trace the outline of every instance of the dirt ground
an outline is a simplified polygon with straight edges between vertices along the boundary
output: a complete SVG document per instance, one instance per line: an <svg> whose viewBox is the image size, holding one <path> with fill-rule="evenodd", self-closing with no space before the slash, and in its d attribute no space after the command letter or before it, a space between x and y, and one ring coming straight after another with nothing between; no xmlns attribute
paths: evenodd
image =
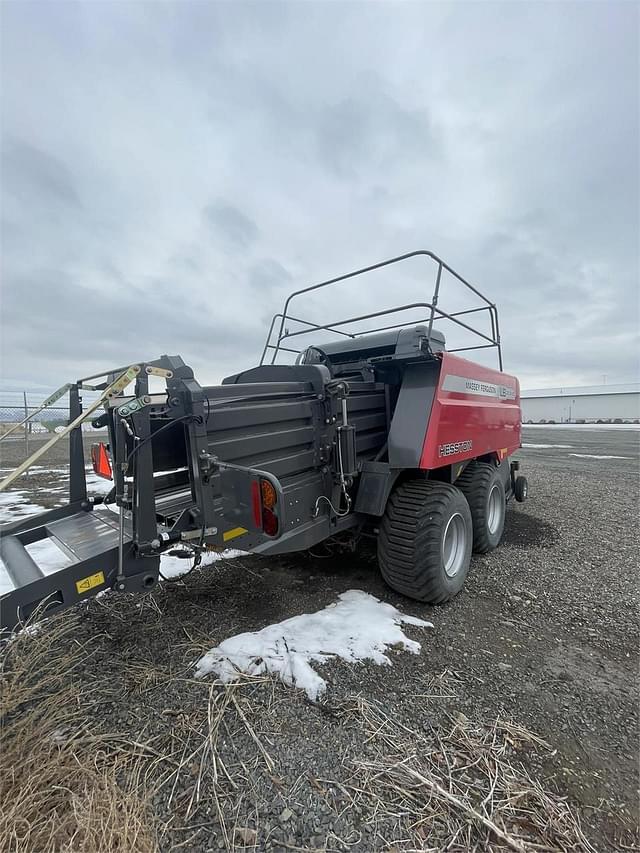
<svg viewBox="0 0 640 853"><path fill-rule="evenodd" d="M475 558L464 591L445 607L425 607L391 592L376 572L374 552L262 559L248 556L220 562L163 585L146 598L104 596L73 612L75 643L87 651L85 663L73 671L94 728L118 732L131 741L165 745L154 766L165 782L150 785L149 815L157 830L157 849L202 852L223 849L335 851L406 850L631 850L638 844L638 487L639 483L638 432L525 428L520 460L531 485L528 503L510 505L503 545L492 554ZM363 589L406 612L433 621L432 631L408 626L404 631L423 645L419 656L393 651L391 667L333 662L318 669L330 686L324 701L314 705L302 692L265 680L229 688L193 678L193 661L226 637L324 607L348 589ZM498 796L500 761L507 755L520 787L535 786L529 820L509 824L495 804L496 825L521 840L518 848L429 788L410 789L397 781L404 752L426 778L428 767L455 781L450 790L476 803ZM459 766L466 749L472 757L491 752L490 771L480 776L478 761ZM46 483L33 480L34 500L44 506ZM565 808L579 821L580 831L571 830ZM209 750L195 746L199 735L209 740ZM491 728L497 719L517 728Z"/></svg>

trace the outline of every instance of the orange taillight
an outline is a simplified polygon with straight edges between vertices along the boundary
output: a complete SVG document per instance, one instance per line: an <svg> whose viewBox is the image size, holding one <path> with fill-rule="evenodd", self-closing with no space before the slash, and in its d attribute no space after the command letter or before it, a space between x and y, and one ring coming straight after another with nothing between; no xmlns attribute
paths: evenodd
<svg viewBox="0 0 640 853"><path fill-rule="evenodd" d="M276 504L277 498L276 491L272 483L267 480L263 479L260 481L262 505L264 508L272 510Z"/></svg>

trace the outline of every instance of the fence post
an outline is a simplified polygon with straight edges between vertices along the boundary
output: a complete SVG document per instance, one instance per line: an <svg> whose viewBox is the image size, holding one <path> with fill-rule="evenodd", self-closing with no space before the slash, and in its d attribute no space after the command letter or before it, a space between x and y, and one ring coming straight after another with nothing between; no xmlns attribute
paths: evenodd
<svg viewBox="0 0 640 853"><path fill-rule="evenodd" d="M24 427L25 433L25 449L27 458L29 455L29 422L25 421ZM29 413L28 408L26 391L23 391L24 407L24 417L28 418Z"/></svg>

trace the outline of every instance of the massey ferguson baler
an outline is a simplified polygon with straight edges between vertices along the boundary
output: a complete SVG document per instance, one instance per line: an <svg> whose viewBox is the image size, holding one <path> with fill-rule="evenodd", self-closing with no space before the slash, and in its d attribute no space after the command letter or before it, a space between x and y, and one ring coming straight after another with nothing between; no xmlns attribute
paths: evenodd
<svg viewBox="0 0 640 853"><path fill-rule="evenodd" d="M34 613L61 609L107 589L145 593L157 584L162 552L188 549L198 563L204 550L233 547L264 555L303 551L328 540L352 548L364 537L376 536L379 568L390 587L421 602L443 603L461 590L473 552L486 553L501 543L508 499L525 500L527 485L510 456L520 447L521 411L518 379L503 372L497 307L433 253L419 250L294 292L273 320L259 366L228 377L218 386L200 386L191 369L177 355L130 365L63 386L70 395L70 424L0 484L0 491L6 489L55 442L70 436L70 492L68 505L4 525L0 530L0 554L15 588L0 599L0 626L11 630ZM320 325L291 316L291 303L299 296L417 257L435 265L435 288L430 302L413 303ZM103 499L87 498L82 426L89 419L95 428L109 431L109 441L91 449L95 472L114 479L112 491ZM479 339L463 350L494 348L499 370L481 366L448 349L433 322L455 324ZM45 575L29 552L29 545L48 537L70 558L69 566ZM481 305L449 314L439 307L443 276L455 279ZM90 406L83 409L81 390L99 392ZM150 378L165 383L162 393L150 392ZM384 325L362 332L353 330L373 320ZM481 316L487 319L485 332L478 325ZM278 364L284 355L295 364Z"/></svg>

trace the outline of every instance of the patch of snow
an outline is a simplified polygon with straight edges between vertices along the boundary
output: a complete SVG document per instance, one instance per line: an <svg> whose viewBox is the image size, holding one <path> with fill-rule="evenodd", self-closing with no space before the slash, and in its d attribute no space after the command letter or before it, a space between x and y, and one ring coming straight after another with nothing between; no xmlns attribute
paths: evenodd
<svg viewBox="0 0 640 853"><path fill-rule="evenodd" d="M4 565L0 559L0 596L5 594L11 591L14 587L12 582L8 574Z"/></svg>
<svg viewBox="0 0 640 853"><path fill-rule="evenodd" d="M315 613L299 615L255 632L240 634L227 639L204 655L196 664L196 676L201 677L213 672L224 683L233 682L242 673L257 675L265 673L276 674L285 683L305 690L310 699L315 700L326 690L326 683L311 666L309 662L324 663L335 658L341 658L349 662L371 660L380 665L390 665L391 661L385 653L389 646L396 646L417 655L421 648L419 643L408 638L399 626L403 623L429 628L433 624L402 613L392 606L360 590L350 590L341 594L337 602Z"/></svg>
<svg viewBox="0 0 640 853"><path fill-rule="evenodd" d="M114 485L113 481L105 479L96 475L92 470L91 473L86 473L86 479L87 491L90 493L95 493L101 495L105 495L109 493Z"/></svg>
<svg viewBox="0 0 640 853"><path fill-rule="evenodd" d="M45 510L45 508L39 505L31 503L27 495L24 490L13 489L0 494L0 524L9 522L17 518L22 518L37 514Z"/></svg>
<svg viewBox="0 0 640 853"><path fill-rule="evenodd" d="M584 453L570 453L569 456L577 457L581 458L600 459L630 459L631 457L611 455L586 454Z"/></svg>
<svg viewBox="0 0 640 853"><path fill-rule="evenodd" d="M538 449L570 449L574 445L550 444L546 444L524 443L523 441L522 446L523 448Z"/></svg>
<svg viewBox="0 0 640 853"><path fill-rule="evenodd" d="M28 476L32 472L52 473L57 473L68 474L68 466L63 468L51 468L46 466L36 465L32 465L21 476ZM6 469L0 469L10 472L14 470L14 468L8 468Z"/></svg>
<svg viewBox="0 0 640 853"><path fill-rule="evenodd" d="M71 558L59 548L57 544L51 539L46 538L25 546L28 551L44 574L49 575L68 565L72 562Z"/></svg>
<svg viewBox="0 0 640 853"><path fill-rule="evenodd" d="M48 538L24 546L45 575L50 575L67 566L72 562L70 557L58 547L54 541ZM14 586L3 562L0 557L0 595L4 594L13 590Z"/></svg>
<svg viewBox="0 0 640 853"><path fill-rule="evenodd" d="M189 552L189 559L184 559L166 554L162 554L160 562L160 571L164 578L173 579L185 574L190 570L193 564L193 553ZM247 553L236 549L229 549L222 552L204 552L200 565L205 566L224 559L232 559L238 557L243 556Z"/></svg>

